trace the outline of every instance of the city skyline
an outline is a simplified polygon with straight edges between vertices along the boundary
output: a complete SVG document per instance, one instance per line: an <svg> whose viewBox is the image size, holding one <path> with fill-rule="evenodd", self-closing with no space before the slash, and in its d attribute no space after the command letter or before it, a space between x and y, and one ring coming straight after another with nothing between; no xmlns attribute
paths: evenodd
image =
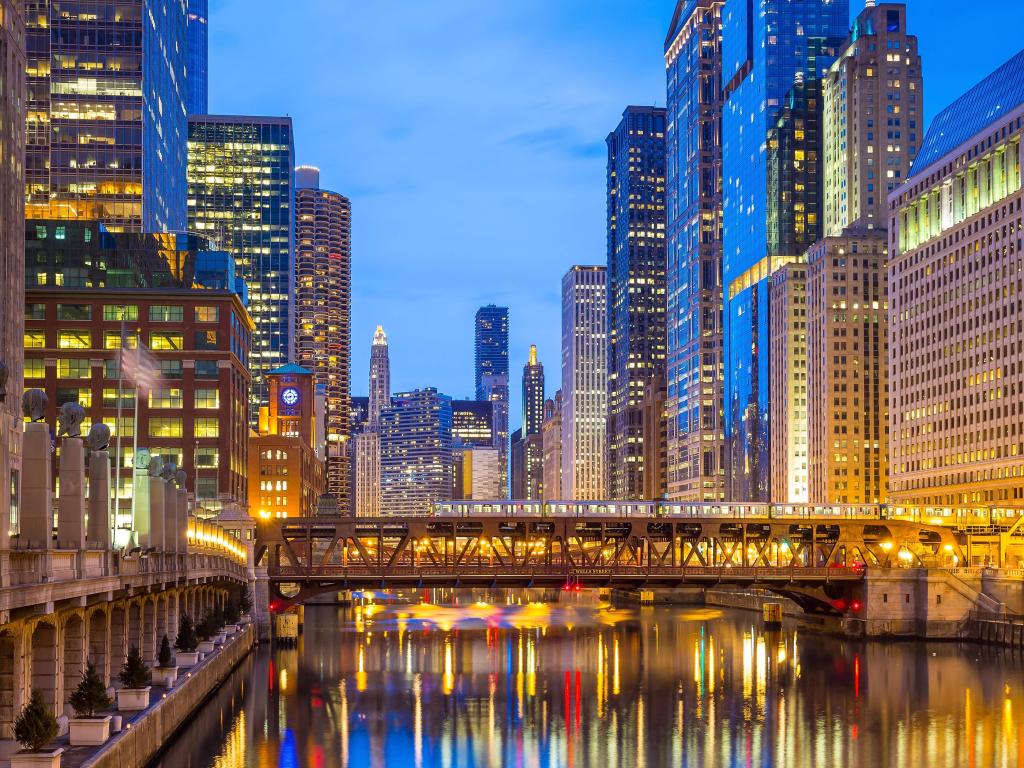
<svg viewBox="0 0 1024 768"><path fill-rule="evenodd" d="M547 366L557 366L561 276L572 263L596 263L604 252L606 135L628 104L665 104L663 42L675 4L669 0L638 6L617 0L595 9L573 1L550 8L533 1L479 12L466 3L445 2L395 17L380 5L346 11L344 23L331 23L335 9L296 6L287 16L242 12L253 5L224 0L210 5L210 110L217 113L290 114L295 122L296 162L320 166L325 186L351 198L354 212L353 249L353 339L370 338L379 323L389 329L396 391L432 385L454 397L472 396L472 329L465 319L488 302L511 307L510 357L524 360L532 343ZM927 3L910 0L909 9L925 60L925 122L1018 50L1013 20L1024 20L1024 8L1007 7L983 49L973 51L967 63L943 58L944 22L960 8L948 0ZM289 80L291 44L253 56L253 42L272 32L283 41L304 39L303 50L331 69L358 68L360 79L336 78L326 100L320 90L305 92ZM504 215L513 193L518 205L527 205L536 237L512 232ZM467 121L480 106L498 110L484 127L474 118L449 136L449 115ZM471 215L455 219L424 200L432 198L470 206ZM450 72L479 54L482 72L469 80ZM366 370L369 351L356 343L352 359L353 370ZM357 118L363 108L383 116L383 130ZM480 158L460 168L441 159L458 156ZM482 184L508 188L498 196L476 193ZM518 387L511 392L510 413L520 412ZM423 41L418 47L396 46L410 35ZM478 257L481 242L492 251L486 260ZM231 65L241 59L251 63L244 71ZM860 12L864 3L853 1L850 15ZM336 149L348 145L363 147L359 153ZM444 81L449 89L437 94L434 83ZM617 56L605 57L608 44L614 44ZM358 377L352 394L364 394ZM422 94L435 94L437 103L428 103ZM413 222L412 226L393 226L398 219ZM483 236L489 230L505 233L501 237ZM397 291L394 274L405 275ZM567 220L575 234L564 235ZM496 78L489 87L480 78Z"/></svg>

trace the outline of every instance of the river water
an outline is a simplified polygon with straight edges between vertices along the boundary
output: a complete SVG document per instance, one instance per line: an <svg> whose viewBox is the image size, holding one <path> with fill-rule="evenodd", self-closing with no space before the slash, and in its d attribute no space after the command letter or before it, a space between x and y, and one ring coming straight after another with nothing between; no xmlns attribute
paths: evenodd
<svg viewBox="0 0 1024 768"><path fill-rule="evenodd" d="M460 605L374 603L349 607L307 606L304 633L297 648L261 648L247 659L154 764L163 768L322 768L376 766L809 766L1022 768L1024 764L1024 658L1007 650L965 644L863 643L809 633L788 625L780 632L763 631L757 614L698 607L614 609L586 603L530 603L521 596L502 596L503 603L464 602Z"/></svg>

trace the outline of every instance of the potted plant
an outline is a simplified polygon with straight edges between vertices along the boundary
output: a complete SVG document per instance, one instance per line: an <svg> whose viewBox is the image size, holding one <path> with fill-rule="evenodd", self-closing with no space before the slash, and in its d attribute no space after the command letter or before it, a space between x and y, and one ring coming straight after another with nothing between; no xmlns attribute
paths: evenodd
<svg viewBox="0 0 1024 768"><path fill-rule="evenodd" d="M211 654L214 650L214 645L212 638L216 632L212 624L212 618L210 612L207 612L196 626L196 632L199 638L197 649L201 655Z"/></svg>
<svg viewBox="0 0 1024 768"><path fill-rule="evenodd" d="M72 746L91 746L102 745L109 739L111 715L96 715L98 711L108 709L114 704L106 692L106 688L93 662L87 662L82 678L74 692L70 695L69 701L77 717L70 719L70 741Z"/></svg>
<svg viewBox="0 0 1024 768"><path fill-rule="evenodd" d="M199 658L197 648L199 641L192 619L184 613L180 619L178 632L175 643L175 647L177 651L176 658L177 665L183 667L191 667L197 665Z"/></svg>
<svg viewBox="0 0 1024 768"><path fill-rule="evenodd" d="M132 646L119 677L123 687L117 690L117 706L119 710L128 711L142 710L148 707L149 703L150 686L152 675L150 670L145 663L137 647Z"/></svg>
<svg viewBox="0 0 1024 768"><path fill-rule="evenodd" d="M227 636L231 636L237 633L239 629L240 612L238 603L233 597L227 604L224 612L225 624L224 630Z"/></svg>
<svg viewBox="0 0 1024 768"><path fill-rule="evenodd" d="M158 665L156 671L162 681L167 688L171 688L175 683L177 676L177 667L173 662L171 647L168 636L164 635L162 638L160 648L158 654Z"/></svg>
<svg viewBox="0 0 1024 768"><path fill-rule="evenodd" d="M223 628L225 624L224 612L217 606L211 613L211 625L213 629L213 642L218 645L223 645L226 639L226 634Z"/></svg>
<svg viewBox="0 0 1024 768"><path fill-rule="evenodd" d="M14 723L14 736L24 750L11 755L10 762L12 768L59 768L63 749L47 750L46 746L57 737L58 729L56 718L45 702L40 691L33 689L29 702L19 714Z"/></svg>
<svg viewBox="0 0 1024 768"><path fill-rule="evenodd" d="M250 616L253 606L251 595L248 588L244 588L241 592L238 603L239 609L241 616L241 624L248 624L251 620Z"/></svg>

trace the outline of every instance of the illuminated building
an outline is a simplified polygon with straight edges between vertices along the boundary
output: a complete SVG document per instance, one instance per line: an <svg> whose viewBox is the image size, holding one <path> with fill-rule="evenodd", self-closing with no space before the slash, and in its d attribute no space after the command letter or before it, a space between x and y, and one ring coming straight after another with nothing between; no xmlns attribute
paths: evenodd
<svg viewBox="0 0 1024 768"><path fill-rule="evenodd" d="M348 432L350 420L351 230L351 207L348 199L337 193L320 189L318 169L308 166L296 168L295 214L295 357L299 364L313 371L317 382L325 387L327 414L327 492L335 496L340 507L348 507Z"/></svg>
<svg viewBox="0 0 1024 768"><path fill-rule="evenodd" d="M488 373L482 377L482 392L484 396L483 401L491 403L492 411L493 445L499 449L501 457L500 470L502 474L501 491L501 498L507 498L509 489L509 374Z"/></svg>
<svg viewBox="0 0 1024 768"><path fill-rule="evenodd" d="M206 240L194 235L156 235L106 232L102 224L64 220L26 222L24 229L26 276L25 387L44 389L49 399L47 419L52 421L63 402L79 402L87 413L83 434L93 422L101 420L112 429L112 462L123 471L111 486L120 488L119 499L130 500L133 441L185 469L189 490L211 514L228 502L247 502L247 410L249 375L246 362L253 327L241 293L226 287L234 280L234 266L227 254L212 252ZM134 414L134 388L120 379L119 365L123 331L129 349L140 339L159 364L158 382L140 397L137 424ZM221 278L215 281L209 268L205 285L195 277L209 257L220 257ZM119 398L122 422L117 421Z"/></svg>
<svg viewBox="0 0 1024 768"><path fill-rule="evenodd" d="M187 0L185 105L188 114L208 114L208 0Z"/></svg>
<svg viewBox="0 0 1024 768"><path fill-rule="evenodd" d="M645 435L657 435L658 439L646 440L644 444L644 485L641 498L645 500L657 500L666 498L667 430L667 410L665 378L649 378L644 389L644 396L641 402L641 414Z"/></svg>
<svg viewBox="0 0 1024 768"><path fill-rule="evenodd" d="M454 457L455 488L452 499L465 500L493 500L499 498L500 484L499 450L492 446L481 446L463 445L453 450Z"/></svg>
<svg viewBox="0 0 1024 768"><path fill-rule="evenodd" d="M370 428L374 429L379 427L380 416L384 409L390 406L391 400L389 351L386 334L382 326L378 326L375 332L371 348L369 383L368 414L367 419Z"/></svg>
<svg viewBox="0 0 1024 768"><path fill-rule="evenodd" d="M523 369L522 390L522 425L521 429L522 451L522 479L518 490L513 491L512 497L519 499L540 499L543 479L543 445L541 435L543 425L545 400L544 394L545 386L544 369L537 356L537 349L535 345L531 345L529 358Z"/></svg>
<svg viewBox="0 0 1024 768"><path fill-rule="evenodd" d="M25 268L23 232L18 224L24 217L25 69L25 33L22 0L0 0L0 223L0 272L3 276L0 287L0 365L6 369L6 382L0 382L0 517L0 542L6 544L11 521L7 516L17 519L19 505L22 429L21 399L23 371L24 279Z"/></svg>
<svg viewBox="0 0 1024 768"><path fill-rule="evenodd" d="M380 432L381 460L382 515L404 515L427 514L432 503L449 498L453 490L452 425L451 399L430 388L394 395L391 406L382 411Z"/></svg>
<svg viewBox="0 0 1024 768"><path fill-rule="evenodd" d="M666 151L666 111L660 108L628 106L617 128L607 137L607 198L608 360L608 478L610 499L640 499L644 489L644 443L649 439L660 439L661 429L648 436L643 429L642 403L645 384L649 378L664 375L666 356L665 316L666 306L666 211L665 207Z"/></svg>
<svg viewBox="0 0 1024 768"><path fill-rule="evenodd" d="M904 180L921 143L923 85L916 38L906 33L906 8L903 4L886 3L866 7L855 20L850 36L823 81L824 235L807 253L807 388L809 499L810 503L884 503L888 497L889 404L888 295L885 268L887 253L887 194Z"/></svg>
<svg viewBox="0 0 1024 768"><path fill-rule="evenodd" d="M724 0L678 0L665 45L667 82L666 169L667 240L666 257L667 318L665 489L669 499L685 501L716 501L724 499L726 458L723 421L722 229L722 156L721 135L722 99L721 16Z"/></svg>
<svg viewBox="0 0 1024 768"><path fill-rule="evenodd" d="M452 430L454 443L478 447L493 446L495 441L493 424L494 406L490 401L462 400L452 400L453 425Z"/></svg>
<svg viewBox="0 0 1024 768"><path fill-rule="evenodd" d="M68 4L49 0L25 0L28 89L25 216L30 219L82 219L103 221L111 231L184 231L187 223L185 177L187 131L185 105L185 0L125 0L115 3Z"/></svg>
<svg viewBox="0 0 1024 768"><path fill-rule="evenodd" d="M847 0L765 0L760 5L731 3L722 17L722 176L723 182L722 261L725 302L725 433L729 452L726 497L736 501L766 501L770 498L769 371L769 277L784 264L799 260L820 233L820 219L807 203L819 204L810 187L822 173L817 150L812 143L820 105L816 83L834 59L833 47L839 47L848 30L849 8Z"/></svg>
<svg viewBox="0 0 1024 768"><path fill-rule="evenodd" d="M607 491L607 295L606 268L602 266L573 266L562 279L562 389L563 405L562 428L562 476L563 496L565 500L604 499Z"/></svg>
<svg viewBox="0 0 1024 768"><path fill-rule="evenodd" d="M502 498L507 497L509 485L508 469L509 449L509 313L507 307L488 305L477 310L474 327L474 375L476 400L494 402L495 445L500 449L502 470Z"/></svg>
<svg viewBox="0 0 1024 768"><path fill-rule="evenodd" d="M290 517L313 516L324 491L324 439L322 394L319 404L313 372L292 363L267 373L269 404L261 408L258 432L250 436L248 474L249 480L249 506L251 514L263 517Z"/></svg>
<svg viewBox="0 0 1024 768"><path fill-rule="evenodd" d="M510 466L511 488L510 499L526 499L525 458L525 444L521 428L514 431L510 437Z"/></svg>
<svg viewBox="0 0 1024 768"><path fill-rule="evenodd" d="M779 503L806 503L808 498L808 424L807 391L808 361L807 346L806 265L790 262L772 274L769 283L769 302L770 386L772 394L769 410L771 487L772 501Z"/></svg>
<svg viewBox="0 0 1024 768"><path fill-rule="evenodd" d="M1024 499L1024 368L1020 355L1024 298L1020 288L1024 265L1021 242L1022 218L1021 142L1024 126L1024 55L1021 51L937 115L925 136L906 183L889 194L889 254L888 263L890 378L890 501L929 505L965 504L1020 505Z"/></svg>
<svg viewBox="0 0 1024 768"><path fill-rule="evenodd" d="M381 415L391 404L390 381L390 366L387 337L382 327L378 326L375 332L371 347L369 379L369 396L365 398L352 398L352 414L359 414L358 418L352 419L352 444L349 463L352 468L352 499L350 507L357 516L375 516L381 514L381 442L380 437Z"/></svg>
<svg viewBox="0 0 1024 768"><path fill-rule="evenodd" d="M545 501L562 499L562 403L561 390L558 390L553 399L548 399L545 403L545 418L542 429L543 479L542 484L542 497Z"/></svg>
<svg viewBox="0 0 1024 768"><path fill-rule="evenodd" d="M259 407L268 403L264 374L289 362L293 355L294 194L293 185L294 156L291 119L286 117L203 116L194 116L188 122L188 229L210 237L233 255L249 288L250 308L255 327L250 363L253 380L249 420L255 425Z"/></svg>

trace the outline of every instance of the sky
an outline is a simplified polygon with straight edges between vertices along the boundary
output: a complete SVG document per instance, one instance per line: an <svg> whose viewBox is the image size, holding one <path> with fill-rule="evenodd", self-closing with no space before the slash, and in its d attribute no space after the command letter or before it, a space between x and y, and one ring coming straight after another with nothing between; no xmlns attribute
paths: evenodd
<svg viewBox="0 0 1024 768"><path fill-rule="evenodd" d="M491 303L510 306L511 425L518 427L520 376L531 344L537 343L550 397L560 385L560 281L570 265L606 263L605 140L628 104L665 104L664 41L675 0L210 0L210 113L290 115L294 121L296 162L321 167L321 187L347 195L353 203L352 394L366 395L370 344L378 323L389 333L393 392L432 386L458 399L473 393L473 319L477 307ZM1020 0L989 0L984 23L964 10L963 0L908 0L908 27L918 37L923 63L927 119L1021 48L1024 5ZM851 15L863 8L863 0L851 0ZM968 40L950 39L965 30Z"/></svg>

